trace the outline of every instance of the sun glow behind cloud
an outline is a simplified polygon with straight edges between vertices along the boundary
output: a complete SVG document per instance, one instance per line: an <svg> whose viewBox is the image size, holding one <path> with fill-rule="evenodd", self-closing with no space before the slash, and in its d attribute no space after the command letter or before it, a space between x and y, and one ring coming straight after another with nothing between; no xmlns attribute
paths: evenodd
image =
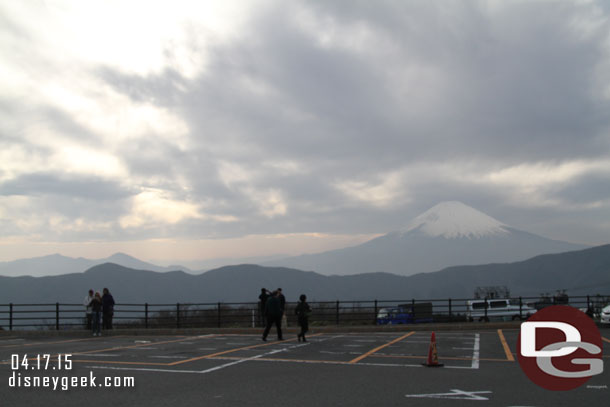
<svg viewBox="0 0 610 407"><path fill-rule="evenodd" d="M198 205L182 200L177 200L167 196L163 191L151 189L146 189L134 197L132 201L132 206L130 214L121 218L120 223L122 227L127 228L139 227L161 223L174 224L187 219L196 219L204 217L200 212Z"/></svg>
<svg viewBox="0 0 610 407"><path fill-rule="evenodd" d="M355 3L347 6L331 2L112 1L93 3L59 0L43 2L5 2L0 7L0 223L6 240L107 242L148 241L173 238L186 247L190 241L225 250L209 242L219 240L228 248L245 238L254 247L252 236L273 236L278 249L283 238L298 245L290 236L319 233L318 237L300 241L305 245L330 244L336 236L385 233L440 200L463 200L481 209L495 208L502 219L520 221L526 214L544 210L551 237L588 243L603 243L607 232L597 219L608 215L610 196L603 192L610 176L609 104L610 26L607 9L599 2L476 2L467 7L460 3L414 2ZM571 224L582 221L583 235L573 238Z"/></svg>

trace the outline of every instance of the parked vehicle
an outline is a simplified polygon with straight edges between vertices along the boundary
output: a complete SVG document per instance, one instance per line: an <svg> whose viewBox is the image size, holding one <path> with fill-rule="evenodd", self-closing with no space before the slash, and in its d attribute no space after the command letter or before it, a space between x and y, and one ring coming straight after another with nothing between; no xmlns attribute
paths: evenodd
<svg viewBox="0 0 610 407"><path fill-rule="evenodd" d="M600 322L603 324L610 324L610 305L606 305L602 310L600 316Z"/></svg>
<svg viewBox="0 0 610 407"><path fill-rule="evenodd" d="M504 321L520 319L525 319L535 313L536 309L524 304L520 306L518 302L516 303L509 299L492 299L490 300L471 300L467 301L467 316L469 321L479 321L502 320Z"/></svg>
<svg viewBox="0 0 610 407"><path fill-rule="evenodd" d="M428 302L424 303L416 303L400 304L396 307L380 309L377 316L377 325L398 324L402 324L425 323L433 321L432 308L432 303Z"/></svg>

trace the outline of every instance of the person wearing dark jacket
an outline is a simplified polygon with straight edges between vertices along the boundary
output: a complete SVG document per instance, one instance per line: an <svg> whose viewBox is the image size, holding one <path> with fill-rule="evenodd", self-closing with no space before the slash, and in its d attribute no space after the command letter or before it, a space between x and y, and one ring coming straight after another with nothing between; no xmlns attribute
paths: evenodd
<svg viewBox="0 0 610 407"><path fill-rule="evenodd" d="M94 296L89 305L92 310L92 326L93 336L101 336L100 326L100 322L102 311L102 298L99 292L96 292Z"/></svg>
<svg viewBox="0 0 610 407"><path fill-rule="evenodd" d="M311 312L311 308L306 301L306 295L302 294L300 297L300 301L295 309L295 313L298 319L298 323L301 328L301 332L298 335L298 341L306 342L305 334L308 332L308 319Z"/></svg>
<svg viewBox="0 0 610 407"><path fill-rule="evenodd" d="M280 301L280 306L282 315L281 316L281 323L284 328L287 328L288 324L287 323L287 318L285 310L286 306L286 299L282 292L281 288L276 289L278 293L278 297Z"/></svg>
<svg viewBox="0 0 610 407"><path fill-rule="evenodd" d="M103 317L103 329L108 330L112 329L112 322L114 311L114 307L115 303L113 297L107 288L104 288L103 291L102 301Z"/></svg>
<svg viewBox="0 0 610 407"><path fill-rule="evenodd" d="M266 322L265 315L265 308L267 300L271 294L266 288L262 288L261 293L258 298L259 298L259 308L260 322L262 326L266 326L265 320Z"/></svg>
<svg viewBox="0 0 610 407"><path fill-rule="evenodd" d="M282 292L282 288L278 288L277 291L278 294L277 295L279 299L280 303L280 306L282 314L285 312L285 307L286 301L285 297Z"/></svg>
<svg viewBox="0 0 610 407"><path fill-rule="evenodd" d="M262 339L265 341L273 324L275 324L277 331L278 340L283 340L281 326L282 311L281 306L280 299L278 296L278 292L274 291L271 296L267 299L265 308L266 324Z"/></svg>

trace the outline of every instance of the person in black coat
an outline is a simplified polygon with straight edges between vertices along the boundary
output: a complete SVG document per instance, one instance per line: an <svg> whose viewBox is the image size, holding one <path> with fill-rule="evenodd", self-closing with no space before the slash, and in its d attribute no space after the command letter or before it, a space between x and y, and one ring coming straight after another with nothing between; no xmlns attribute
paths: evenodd
<svg viewBox="0 0 610 407"><path fill-rule="evenodd" d="M92 326L93 336L101 336L100 327L100 322L102 311L102 298L99 292L96 292L95 295L89 304L92 309Z"/></svg>
<svg viewBox="0 0 610 407"><path fill-rule="evenodd" d="M298 319L298 323L301 328L301 332L298 334L298 338L299 342L301 341L306 342L305 334L308 332L308 324L309 314L311 313L311 309L306 300L307 296L303 294L299 297L300 301L297 305L295 309L295 313Z"/></svg>
<svg viewBox="0 0 610 407"><path fill-rule="evenodd" d="M287 317L285 312L286 310L286 299L282 292L281 288L276 289L278 293L278 297L280 301L280 306L282 315L281 316L281 322L283 327L287 328Z"/></svg>
<svg viewBox="0 0 610 407"><path fill-rule="evenodd" d="M280 306L282 314L285 312L285 307L286 301L285 297L282 292L282 290L283 289L279 288L277 290L277 295L279 299L280 303Z"/></svg>
<svg viewBox="0 0 610 407"><path fill-rule="evenodd" d="M103 317L103 329L108 330L112 329L112 322L114 311L114 307L115 303L113 297L107 288L104 288L103 291L102 301Z"/></svg>
<svg viewBox="0 0 610 407"><path fill-rule="evenodd" d="M280 299L277 291L274 291L271 296L267 299L265 308L266 326L262 338L265 342L267 337L272 326L275 324L277 331L278 340L283 340L281 326L282 311L281 306Z"/></svg>
<svg viewBox="0 0 610 407"><path fill-rule="evenodd" d="M265 313L265 309L267 300L271 294L266 288L262 288L261 293L258 298L259 298L259 308L260 322L262 326L266 325Z"/></svg>

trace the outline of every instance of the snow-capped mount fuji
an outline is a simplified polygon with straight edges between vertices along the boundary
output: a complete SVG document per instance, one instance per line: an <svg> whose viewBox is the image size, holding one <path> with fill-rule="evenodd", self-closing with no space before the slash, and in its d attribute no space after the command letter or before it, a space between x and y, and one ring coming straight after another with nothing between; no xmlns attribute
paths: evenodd
<svg viewBox="0 0 610 407"><path fill-rule="evenodd" d="M434 272L452 266L515 262L528 259L535 256L584 249L586 246L553 240L515 229L475 209L457 201L439 203L415 218L402 229L391 232L357 246L316 254L304 255L271 262L266 264L314 271L326 275L344 275L374 272L386 272L406 276L424 272Z"/></svg>
<svg viewBox="0 0 610 407"><path fill-rule="evenodd" d="M449 201L440 203L418 216L411 222L407 228L399 233L403 236L411 232L418 231L427 236L432 237L442 237L450 239L455 238L482 238L492 236L500 236L511 232L506 229L507 225L475 209L457 201Z"/></svg>

